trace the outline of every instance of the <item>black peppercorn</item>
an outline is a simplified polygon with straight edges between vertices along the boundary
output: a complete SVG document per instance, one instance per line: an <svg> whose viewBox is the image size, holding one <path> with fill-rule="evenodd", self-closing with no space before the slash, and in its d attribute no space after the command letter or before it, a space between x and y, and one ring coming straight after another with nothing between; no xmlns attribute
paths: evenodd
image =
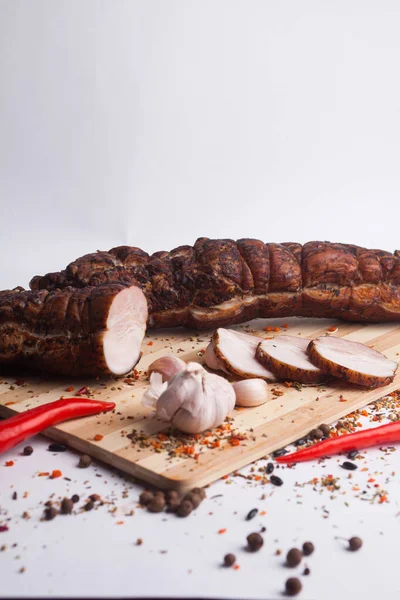
<svg viewBox="0 0 400 600"><path fill-rule="evenodd" d="M285 455L286 454L289 452L286 448L282 448L273 452L272 455L274 458Z"/></svg>
<svg viewBox="0 0 400 600"><path fill-rule="evenodd" d="M302 553L299 549L295 548L292 548L287 554L286 558L286 562L287 566L291 567L295 567L300 564L301 561L303 557Z"/></svg>
<svg viewBox="0 0 400 600"><path fill-rule="evenodd" d="M270 480L271 483L276 486L280 486L283 485L283 480L279 477L275 475L271 475Z"/></svg>
<svg viewBox="0 0 400 600"><path fill-rule="evenodd" d="M252 533L247 536L248 549L249 551L254 552L258 551L263 545L264 541L262 537L259 533Z"/></svg>
<svg viewBox="0 0 400 600"><path fill-rule="evenodd" d="M358 454L358 450L355 449L348 452L347 457L348 459L353 460L355 459Z"/></svg>
<svg viewBox="0 0 400 600"><path fill-rule="evenodd" d="M286 592L286 594L290 596L294 596L298 594L301 591L302 587L301 581L297 578L289 578L286 582L285 586Z"/></svg>
<svg viewBox="0 0 400 600"><path fill-rule="evenodd" d="M249 512L246 517L246 520L250 520L254 518L257 514L259 509L255 508L250 511Z"/></svg>
<svg viewBox="0 0 400 600"><path fill-rule="evenodd" d="M75 503L79 502L80 498L77 494L74 494L71 498L72 502Z"/></svg>
<svg viewBox="0 0 400 600"><path fill-rule="evenodd" d="M26 456L30 456L33 452L33 448L30 446L25 446L23 450L23 455Z"/></svg>
<svg viewBox="0 0 400 600"><path fill-rule="evenodd" d="M274 464L271 462L270 462L266 465L266 469L265 470L268 475L272 474L274 470Z"/></svg>
<svg viewBox="0 0 400 600"><path fill-rule="evenodd" d="M48 446L48 450L54 452L64 452L68 449L67 448L65 445L57 443L52 443Z"/></svg>
<svg viewBox="0 0 400 600"><path fill-rule="evenodd" d="M354 463L349 461L344 461L341 465L342 468L346 470L355 470L359 467Z"/></svg>
<svg viewBox="0 0 400 600"><path fill-rule="evenodd" d="M94 507L95 506L93 501L89 500L84 506L84 510L87 511L89 511L93 509Z"/></svg>

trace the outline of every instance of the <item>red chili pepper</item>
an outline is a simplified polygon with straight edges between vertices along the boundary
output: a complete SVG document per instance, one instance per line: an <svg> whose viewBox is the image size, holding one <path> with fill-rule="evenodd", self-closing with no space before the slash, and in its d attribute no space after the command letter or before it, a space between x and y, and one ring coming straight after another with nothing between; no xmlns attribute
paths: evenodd
<svg viewBox="0 0 400 600"><path fill-rule="evenodd" d="M0 452L3 452L13 447L26 439L39 433L47 428L68 420L80 417L87 416L109 411L115 408L115 403L79 398L69 398L58 400L26 411L20 414L11 417L0 423Z"/></svg>
<svg viewBox="0 0 400 600"><path fill-rule="evenodd" d="M319 442L291 454L281 456L276 459L278 463L286 463L301 462L335 454L342 452L346 452L357 449L358 450L370 447L400 442L400 422L395 422L366 430L344 435Z"/></svg>

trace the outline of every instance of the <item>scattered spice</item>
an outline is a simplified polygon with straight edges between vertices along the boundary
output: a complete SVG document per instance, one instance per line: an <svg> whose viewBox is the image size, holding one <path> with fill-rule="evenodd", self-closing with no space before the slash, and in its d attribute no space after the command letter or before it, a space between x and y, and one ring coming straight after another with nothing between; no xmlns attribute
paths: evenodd
<svg viewBox="0 0 400 600"><path fill-rule="evenodd" d="M308 576L310 573L311 572L309 568L307 567L306 567L303 572L304 577L305 576Z"/></svg>
<svg viewBox="0 0 400 600"><path fill-rule="evenodd" d="M84 454L80 456L80 457L78 465L79 468L88 468L92 463L92 459L89 455L85 454Z"/></svg>
<svg viewBox="0 0 400 600"><path fill-rule="evenodd" d="M287 566L291 568L295 567L299 565L303 557L303 556L302 552L298 549L297 548L293 548L288 551L286 558L286 562Z"/></svg>
<svg viewBox="0 0 400 600"><path fill-rule="evenodd" d="M344 461L341 465L342 468L346 470L350 470L352 471L357 469L358 467L355 463L348 461Z"/></svg>
<svg viewBox="0 0 400 600"><path fill-rule="evenodd" d="M255 508L251 510L250 510L246 517L246 519L247 521L252 520L257 514L259 509Z"/></svg>
<svg viewBox="0 0 400 600"><path fill-rule="evenodd" d="M45 520L52 520L56 517L58 513L57 509L52 506L48 506L44 511L44 516Z"/></svg>
<svg viewBox="0 0 400 600"><path fill-rule="evenodd" d="M15 462L14 464L14 461L10 460L11 461L6 461L5 464L6 467L10 467L14 466Z"/></svg>
<svg viewBox="0 0 400 600"><path fill-rule="evenodd" d="M85 511L89 511L93 509L95 505L93 501L91 500L89 500L83 507Z"/></svg>
<svg viewBox="0 0 400 600"><path fill-rule="evenodd" d="M186 517L192 512L193 508L193 507L192 503L188 500L183 500L179 505L177 509L177 515L182 518Z"/></svg>
<svg viewBox="0 0 400 600"><path fill-rule="evenodd" d="M48 450L52 452L64 452L67 450L67 446L57 443L52 443L48 446Z"/></svg>
<svg viewBox="0 0 400 600"><path fill-rule="evenodd" d="M255 532L248 535L247 538L248 550L252 552L254 552L258 551L262 547L264 542L263 538L259 533Z"/></svg>
<svg viewBox="0 0 400 600"><path fill-rule="evenodd" d="M313 543L311 542L305 542L302 547L303 554L304 556L308 556L310 555L314 552L315 548Z"/></svg>
<svg viewBox="0 0 400 600"><path fill-rule="evenodd" d="M54 470L53 470L50 477L52 478L50 479L55 479L61 477L62 477L62 472L60 470L56 469Z"/></svg>
<svg viewBox="0 0 400 600"><path fill-rule="evenodd" d="M152 501L154 496L153 496L152 492L148 491L144 491L140 494L139 498L139 502L144 506L147 506Z"/></svg>
<svg viewBox="0 0 400 600"><path fill-rule="evenodd" d="M166 504L165 499L163 496L159 495L154 495L153 499L148 503L147 508L149 512L155 513L162 512L164 509Z"/></svg>
<svg viewBox="0 0 400 600"><path fill-rule="evenodd" d="M324 423L325 424L321 424L318 428L322 432L324 436L329 437L330 433L330 427L329 425Z"/></svg>
<svg viewBox="0 0 400 600"><path fill-rule="evenodd" d="M297 578L289 578L286 582L285 586L286 594L290 596L294 596L298 594L301 591L302 587L301 581Z"/></svg>
<svg viewBox="0 0 400 600"><path fill-rule="evenodd" d="M266 466L265 470L268 475L272 474L274 470L274 464L271 462L269 462Z"/></svg>
<svg viewBox="0 0 400 600"><path fill-rule="evenodd" d="M349 539L349 550L352 551L357 551L362 547L363 543L360 537L353 537Z"/></svg>
<svg viewBox="0 0 400 600"><path fill-rule="evenodd" d="M75 503L79 502L80 498L79 495L75 494L71 497L72 502Z"/></svg>
<svg viewBox="0 0 400 600"><path fill-rule="evenodd" d="M65 497L62 501L61 504L61 508L60 510L61 514L71 514L73 509L74 504L73 500Z"/></svg>
<svg viewBox="0 0 400 600"><path fill-rule="evenodd" d="M142 538L138 538L136 542L137 547L138 546L141 546L143 544L143 540Z"/></svg>
<svg viewBox="0 0 400 600"><path fill-rule="evenodd" d="M104 436L100 434L96 434L93 439L95 441L100 441L102 440Z"/></svg>
<svg viewBox="0 0 400 600"><path fill-rule="evenodd" d="M270 480L271 483L276 486L280 486L283 485L283 480L279 477L275 475L271 475Z"/></svg>
<svg viewBox="0 0 400 600"><path fill-rule="evenodd" d="M230 553L229 553L224 556L224 565L225 567L229 567L233 566L236 561L236 558L234 554Z"/></svg>

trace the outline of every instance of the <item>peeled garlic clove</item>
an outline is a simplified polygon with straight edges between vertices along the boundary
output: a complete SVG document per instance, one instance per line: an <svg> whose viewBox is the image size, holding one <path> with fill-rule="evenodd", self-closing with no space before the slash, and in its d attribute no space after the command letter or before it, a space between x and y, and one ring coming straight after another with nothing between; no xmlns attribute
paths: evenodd
<svg viewBox="0 0 400 600"><path fill-rule="evenodd" d="M200 365L196 363L189 363L184 371L177 374L169 383L167 389L160 395L156 408L156 416L161 419L170 421L176 428L186 433L199 433L222 424L228 414L233 410L235 403L235 393L230 383L223 378L215 374L209 373Z"/></svg>
<svg viewBox="0 0 400 600"><path fill-rule="evenodd" d="M165 355L156 360L150 365L148 369L148 373L151 377L152 372L160 373L164 382L169 380L176 374L186 368L186 363L181 359L175 356L171 355Z"/></svg>
<svg viewBox="0 0 400 600"><path fill-rule="evenodd" d="M259 406L267 401L269 397L268 385L265 380L253 378L255 379L249 379L236 382L232 384L236 397L236 404L240 406L247 407Z"/></svg>
<svg viewBox="0 0 400 600"><path fill-rule="evenodd" d="M143 406L150 407L155 409L159 398L163 392L168 388L168 382L163 382L161 373L153 372L150 376L150 385L144 394L141 402Z"/></svg>

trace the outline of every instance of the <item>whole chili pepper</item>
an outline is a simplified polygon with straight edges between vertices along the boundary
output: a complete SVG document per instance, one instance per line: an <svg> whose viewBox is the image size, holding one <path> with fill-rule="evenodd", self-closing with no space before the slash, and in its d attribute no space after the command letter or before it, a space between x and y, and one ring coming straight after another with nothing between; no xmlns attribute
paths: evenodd
<svg viewBox="0 0 400 600"><path fill-rule="evenodd" d="M384 444L400 442L400 422L395 422L373 428L324 440L285 456L281 456L276 459L279 463L290 463L306 461L342 452L346 452L357 449L362 449L374 446L379 446Z"/></svg>
<svg viewBox="0 0 400 600"><path fill-rule="evenodd" d="M109 411L115 408L115 403L79 398L67 398L48 403L13 416L0 423L0 452L3 452L13 447L24 440L44 430L49 427L71 419L87 416Z"/></svg>

